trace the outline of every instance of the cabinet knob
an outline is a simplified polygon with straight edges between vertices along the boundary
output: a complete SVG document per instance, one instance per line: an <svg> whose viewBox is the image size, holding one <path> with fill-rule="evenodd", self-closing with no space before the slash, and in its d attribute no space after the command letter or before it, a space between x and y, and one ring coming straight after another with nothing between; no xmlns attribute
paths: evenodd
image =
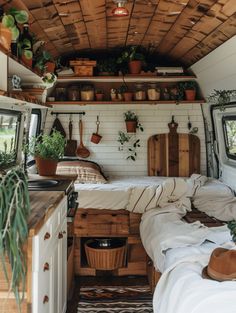
<svg viewBox="0 0 236 313"><path fill-rule="evenodd" d="M43 300L43 304L50 302L49 301L49 297L46 295L45 295Z"/></svg>
<svg viewBox="0 0 236 313"><path fill-rule="evenodd" d="M48 240L51 236L50 233L46 232L44 236L44 240Z"/></svg>
<svg viewBox="0 0 236 313"><path fill-rule="evenodd" d="M63 233L61 232L59 232L58 237L58 239L62 239L63 237Z"/></svg>
<svg viewBox="0 0 236 313"><path fill-rule="evenodd" d="M50 266L49 267L49 263L46 262L44 265L43 270L44 272L49 270Z"/></svg>
<svg viewBox="0 0 236 313"><path fill-rule="evenodd" d="M66 234L66 231L65 230L61 233Z"/></svg>
<svg viewBox="0 0 236 313"><path fill-rule="evenodd" d="M147 264L149 265L147 266L152 266L153 264L152 260L148 260Z"/></svg>

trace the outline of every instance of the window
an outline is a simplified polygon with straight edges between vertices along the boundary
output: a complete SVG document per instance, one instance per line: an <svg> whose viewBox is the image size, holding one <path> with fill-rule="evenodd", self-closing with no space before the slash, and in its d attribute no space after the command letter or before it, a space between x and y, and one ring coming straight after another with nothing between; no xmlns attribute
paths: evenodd
<svg viewBox="0 0 236 313"><path fill-rule="evenodd" d="M21 118L21 113L18 111L10 111L1 109L0 112L0 165L6 168L9 164L10 165L16 161L18 145L18 141L19 133Z"/></svg>
<svg viewBox="0 0 236 313"><path fill-rule="evenodd" d="M41 111L37 109L33 109L31 113L31 116L29 130L29 135L28 140L30 141L31 138L35 136L38 136L40 132L41 120ZM27 159L27 165L30 166L33 164L34 164L34 159L32 156L28 156Z"/></svg>
<svg viewBox="0 0 236 313"><path fill-rule="evenodd" d="M223 117L223 125L225 142L226 152L228 157L236 160L236 116L225 116L227 117Z"/></svg>

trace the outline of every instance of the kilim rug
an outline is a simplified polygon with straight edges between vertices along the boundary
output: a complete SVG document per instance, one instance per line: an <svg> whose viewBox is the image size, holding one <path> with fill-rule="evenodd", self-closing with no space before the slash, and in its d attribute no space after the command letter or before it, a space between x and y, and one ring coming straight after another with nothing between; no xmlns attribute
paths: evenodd
<svg viewBox="0 0 236 313"><path fill-rule="evenodd" d="M79 300L77 313L153 313L152 304L152 295L149 286L94 286L92 287L82 287L80 290L80 300Z"/></svg>

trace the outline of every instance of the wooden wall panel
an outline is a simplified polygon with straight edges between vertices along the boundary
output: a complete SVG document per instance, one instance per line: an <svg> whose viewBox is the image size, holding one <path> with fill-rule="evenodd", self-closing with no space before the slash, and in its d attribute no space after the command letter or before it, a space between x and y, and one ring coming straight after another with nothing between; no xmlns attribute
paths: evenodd
<svg viewBox="0 0 236 313"><path fill-rule="evenodd" d="M29 10L31 28L40 40L44 40L47 44L47 48L54 56L89 49L95 50L119 47L127 45L143 45L147 47L152 47L156 54L161 54L190 65L197 61L236 34L235 22L236 0L129 0L126 5L130 13L128 17L114 17L111 12L115 7L115 3L111 0L11 0L2 0L5 10L12 6Z"/></svg>

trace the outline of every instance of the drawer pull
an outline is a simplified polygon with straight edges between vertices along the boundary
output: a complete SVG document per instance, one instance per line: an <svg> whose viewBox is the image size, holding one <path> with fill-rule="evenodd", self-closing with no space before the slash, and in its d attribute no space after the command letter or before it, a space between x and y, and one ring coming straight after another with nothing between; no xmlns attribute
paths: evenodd
<svg viewBox="0 0 236 313"><path fill-rule="evenodd" d="M50 233L46 232L44 236L44 240L48 240L51 236Z"/></svg>
<svg viewBox="0 0 236 313"><path fill-rule="evenodd" d="M50 302L49 301L49 297L46 295L45 295L43 300L43 304Z"/></svg>
<svg viewBox="0 0 236 313"><path fill-rule="evenodd" d="M63 237L63 233L61 232L59 232L58 237L58 239L62 239Z"/></svg>
<svg viewBox="0 0 236 313"><path fill-rule="evenodd" d="M82 213L81 216L81 218L86 218L87 216L87 214L86 213Z"/></svg>
<svg viewBox="0 0 236 313"><path fill-rule="evenodd" d="M63 234L66 234L66 231L64 229Z"/></svg>
<svg viewBox="0 0 236 313"><path fill-rule="evenodd" d="M44 265L43 270L44 272L49 270L49 264L46 262Z"/></svg>

